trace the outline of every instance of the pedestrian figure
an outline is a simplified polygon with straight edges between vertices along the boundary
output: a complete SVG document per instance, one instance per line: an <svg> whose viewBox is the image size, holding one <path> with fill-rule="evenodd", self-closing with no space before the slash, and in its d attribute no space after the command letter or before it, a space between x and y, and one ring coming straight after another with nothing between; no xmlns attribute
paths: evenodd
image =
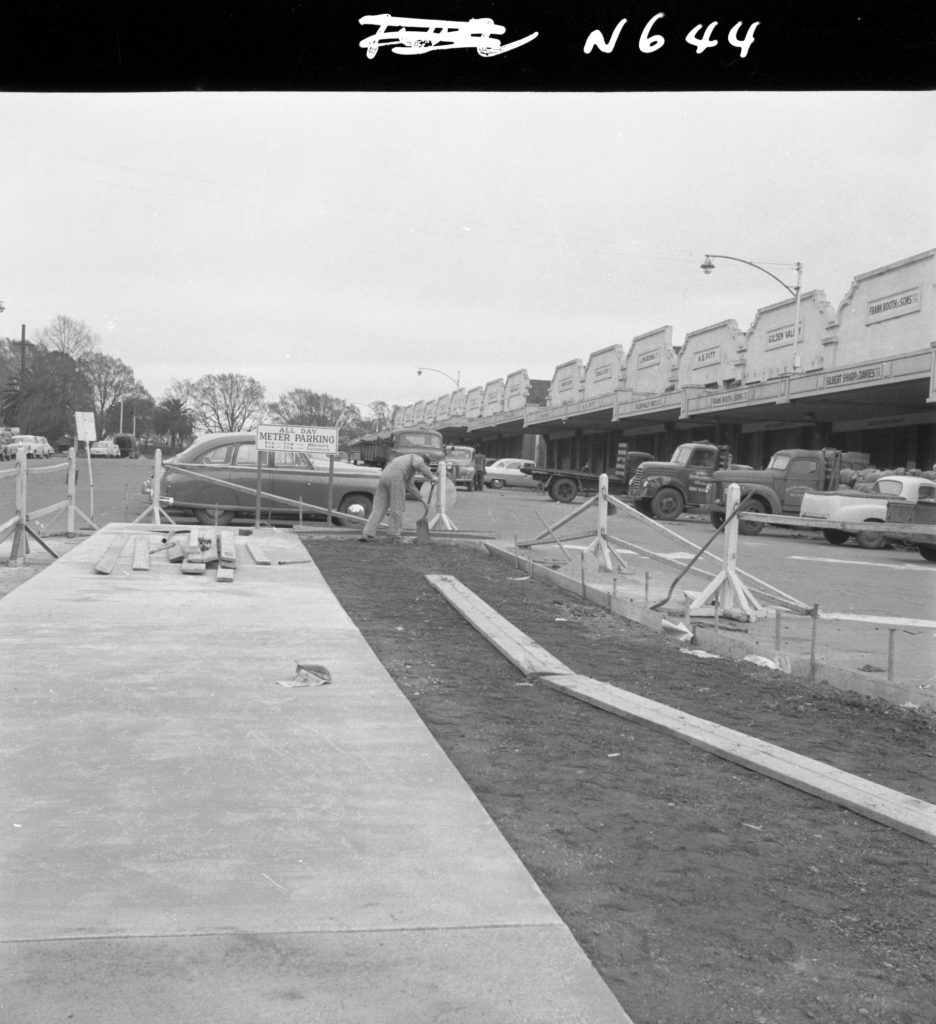
<svg viewBox="0 0 936 1024"><path fill-rule="evenodd" d="M486 472L486 459L483 453L477 451L474 457L474 470L473 489L476 491L482 491L484 487L484 480Z"/></svg>
<svg viewBox="0 0 936 1024"><path fill-rule="evenodd" d="M406 454L395 458L386 464L379 477L375 494L372 511L364 527L360 540L364 542L374 540L379 526L385 515L389 512L388 535L392 541L400 541L402 532L407 493L421 501L421 495L414 482L415 475L420 474L435 484L436 479L423 457L417 454Z"/></svg>

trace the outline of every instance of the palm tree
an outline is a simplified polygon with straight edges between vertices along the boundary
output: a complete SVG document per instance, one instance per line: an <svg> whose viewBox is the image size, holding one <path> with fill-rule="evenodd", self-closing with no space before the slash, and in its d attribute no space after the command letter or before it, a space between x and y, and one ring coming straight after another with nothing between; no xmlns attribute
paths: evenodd
<svg viewBox="0 0 936 1024"><path fill-rule="evenodd" d="M192 413L187 409L183 400L177 397L165 397L154 410L153 426L154 432L168 440L170 448L176 449L190 442L194 434L194 422Z"/></svg>

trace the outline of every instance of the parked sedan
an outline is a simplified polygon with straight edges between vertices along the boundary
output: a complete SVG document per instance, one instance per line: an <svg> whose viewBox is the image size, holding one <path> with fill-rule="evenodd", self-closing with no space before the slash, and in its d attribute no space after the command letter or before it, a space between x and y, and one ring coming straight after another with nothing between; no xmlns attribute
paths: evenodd
<svg viewBox="0 0 936 1024"><path fill-rule="evenodd" d="M298 452L257 452L255 433L207 434L176 456L164 462L159 492L170 513L174 511L192 513L200 523L228 525L236 516L249 517L255 515L257 499L258 453L260 458L261 516L266 517L298 518L299 507L282 499L304 503L303 518L323 518L328 504L329 457ZM332 507L338 512L366 518L370 513L380 469L335 461L332 476ZM151 492L153 484L149 480L143 490ZM356 520L346 520L352 526Z"/></svg>
<svg viewBox="0 0 936 1024"><path fill-rule="evenodd" d="M8 459L15 459L20 450L25 451L27 458L44 458L53 454L51 447L45 439L38 436L26 434L13 435L11 440L3 445L3 458Z"/></svg>
<svg viewBox="0 0 936 1024"><path fill-rule="evenodd" d="M526 459L504 458L493 463L486 468L485 482L486 486L497 489L504 487L514 487L537 488L539 483L525 471L524 467L533 468L535 464L533 460Z"/></svg>
<svg viewBox="0 0 936 1024"><path fill-rule="evenodd" d="M121 448L112 440L100 440L95 442L90 446L89 453L90 457L96 457L121 458Z"/></svg>

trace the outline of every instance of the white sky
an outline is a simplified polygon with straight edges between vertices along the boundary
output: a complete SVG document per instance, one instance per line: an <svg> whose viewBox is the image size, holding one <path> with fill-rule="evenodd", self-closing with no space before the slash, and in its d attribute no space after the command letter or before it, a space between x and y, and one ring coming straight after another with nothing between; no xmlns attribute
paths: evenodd
<svg viewBox="0 0 936 1024"><path fill-rule="evenodd" d="M746 330L758 309L785 298L780 286L754 269L723 261L710 277L698 269L707 251L804 267L804 290L821 289L836 307L856 275L936 246L936 104L933 93L321 93L0 94L2 238L0 249L0 337L30 336L60 313L86 322L101 338L101 350L124 360L158 401L171 379L234 371L263 383L269 401L296 387L326 393L364 405L377 399L400 405L449 393L454 385L439 373L415 374L420 365L441 370L469 388L526 368L534 378L550 378L557 364L671 323L677 345L692 330L732 317ZM795 272L771 264L770 269L793 285Z"/></svg>

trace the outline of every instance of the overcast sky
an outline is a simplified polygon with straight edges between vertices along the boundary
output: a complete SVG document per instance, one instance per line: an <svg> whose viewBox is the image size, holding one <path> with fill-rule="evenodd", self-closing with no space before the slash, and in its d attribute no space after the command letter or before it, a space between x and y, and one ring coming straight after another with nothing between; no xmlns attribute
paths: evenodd
<svg viewBox="0 0 936 1024"><path fill-rule="evenodd" d="M936 101L933 93L321 93L2 94L0 297L0 337L32 336L59 313L83 321L101 338L101 350L124 360L157 400L173 379L233 371L259 379L271 401L295 387L326 393L357 403L407 404L450 392L454 385L440 373L416 374L418 367L434 367L470 388L525 368L535 378L550 378L556 365L670 323L677 345L689 331L732 317L746 330L758 308L783 299L785 292L765 275L739 264L723 263L708 277L698 267L707 251L763 262L792 285L795 272L773 264L804 263L804 290L821 289L837 307L854 276L936 246Z"/></svg>

